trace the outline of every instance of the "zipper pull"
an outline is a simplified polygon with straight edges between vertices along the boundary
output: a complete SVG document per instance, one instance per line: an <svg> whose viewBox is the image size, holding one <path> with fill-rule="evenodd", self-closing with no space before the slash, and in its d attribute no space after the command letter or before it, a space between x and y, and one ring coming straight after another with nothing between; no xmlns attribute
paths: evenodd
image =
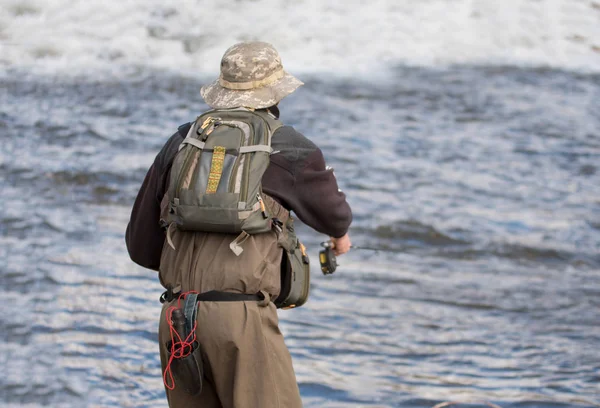
<svg viewBox="0 0 600 408"><path fill-rule="evenodd" d="M302 259L303 263L307 265L309 264L309 259L307 255L305 246L302 243L298 242L301 251Z"/></svg>
<svg viewBox="0 0 600 408"><path fill-rule="evenodd" d="M283 223L277 218L273 218L272 221L273 228L275 229L279 236L283 231L282 226L283 228Z"/></svg>
<svg viewBox="0 0 600 408"><path fill-rule="evenodd" d="M209 116L203 123L201 126L201 130L202 130L206 129L209 125L215 121L217 119Z"/></svg>
<svg viewBox="0 0 600 408"><path fill-rule="evenodd" d="M259 193L257 193L257 197L260 207L263 218L266 219L268 218L268 213L267 215L266 208L264 202Z"/></svg>
<svg viewBox="0 0 600 408"><path fill-rule="evenodd" d="M201 131L202 137L202 141L205 142L208 137L221 122L220 123L220 118L208 117L203 123L200 129Z"/></svg>

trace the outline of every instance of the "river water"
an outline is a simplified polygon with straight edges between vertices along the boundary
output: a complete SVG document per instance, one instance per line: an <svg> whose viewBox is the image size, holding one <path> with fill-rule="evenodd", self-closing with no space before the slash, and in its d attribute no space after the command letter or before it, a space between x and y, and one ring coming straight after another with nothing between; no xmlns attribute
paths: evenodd
<svg viewBox="0 0 600 408"><path fill-rule="evenodd" d="M390 407L427 408L443 401L465 401L464 407L482 407L476 401L490 401L504 408L600 408L600 4L594 0L449 0L343 2L262 0L180 1L174 6L151 0L0 0L0 294L2 309L0 316L0 407L166 407L157 346L160 286L155 273L132 264L125 251L124 234L133 201L147 170L162 145L174 131L206 109L197 90L216 75L219 59L226 47L239 40L262 39L275 43L287 68L307 84L281 103L282 119L320 145L355 213L350 233L355 245L381 250L354 250L340 258L338 272L325 278L316 265L321 236L304 227L298 228L313 261L311 299L300 309L280 312L281 327L291 352L305 407Z"/></svg>
<svg viewBox="0 0 600 408"><path fill-rule="evenodd" d="M600 76L556 70L497 67L410 68L399 66L388 82L375 83L318 76L303 78L307 85L281 104L282 118L321 146L356 214L351 233L355 245L383 248L386 252L355 250L341 258L337 273L325 278L316 267L318 244L323 238L306 228L300 229L313 260L312 298L304 308L280 313L282 328L291 352L306 407L428 407L445 400L491 401L503 407L594 407L600 399L600 182ZM132 264L126 253L123 237L131 206L149 164L172 131L205 109L197 90L206 78L187 78L148 70L131 79L94 81L29 75L17 72L1 81L2 184L0 294L3 300L1 358L5 374L0 382L3 407L165 407L156 337L160 288L155 273Z"/></svg>

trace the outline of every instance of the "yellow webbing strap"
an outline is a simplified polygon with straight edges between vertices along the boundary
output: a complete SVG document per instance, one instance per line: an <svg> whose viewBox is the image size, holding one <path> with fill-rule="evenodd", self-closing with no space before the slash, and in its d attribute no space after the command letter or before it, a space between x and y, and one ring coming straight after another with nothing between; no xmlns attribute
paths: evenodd
<svg viewBox="0 0 600 408"><path fill-rule="evenodd" d="M225 147L219 146L215 146L213 152L210 171L208 178L207 186L206 190L206 194L211 194L216 193L222 174L225 154Z"/></svg>

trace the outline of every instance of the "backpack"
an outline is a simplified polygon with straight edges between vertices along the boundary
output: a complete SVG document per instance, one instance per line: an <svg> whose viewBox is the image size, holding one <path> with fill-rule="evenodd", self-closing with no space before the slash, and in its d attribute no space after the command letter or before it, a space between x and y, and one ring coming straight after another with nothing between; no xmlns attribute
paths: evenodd
<svg viewBox="0 0 600 408"><path fill-rule="evenodd" d="M238 255L242 252L241 246L248 236L270 231L273 227L273 220L264 203L261 180L270 162L272 133L283 124L269 113L241 108L224 110L213 110L206 112L197 118L181 144L172 164L166 197L168 201L168 213L166 222L170 226L175 225L182 230L240 234L230 245L232 251ZM168 231L167 240L173 247Z"/></svg>
<svg viewBox="0 0 600 408"><path fill-rule="evenodd" d="M201 115L191 126L174 159L170 172L168 188L161 204L161 223L168 226L166 240L170 247L175 250L171 232L172 227L187 231L197 231L240 234L230 245L230 249L238 256L243 252L242 245L246 238L252 235L275 230L277 234L278 244L283 250L280 268L281 290L274 304L279 308L287 309L302 306L309 296L310 280L310 263L304 247L297 238L290 213L272 198L262 193L262 177L270 162L272 134L283 124L269 113L241 108L226 110L212 110ZM168 277L175 267L174 259L167 251L167 256L161 259L161 273ZM179 244L190 237L183 235L174 235ZM176 277L171 284L179 286Z"/></svg>

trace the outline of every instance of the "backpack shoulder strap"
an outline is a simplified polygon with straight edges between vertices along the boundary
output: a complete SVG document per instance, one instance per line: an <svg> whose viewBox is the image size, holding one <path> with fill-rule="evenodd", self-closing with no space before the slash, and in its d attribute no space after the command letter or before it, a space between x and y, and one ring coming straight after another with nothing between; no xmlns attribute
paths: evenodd
<svg viewBox="0 0 600 408"><path fill-rule="evenodd" d="M194 120L194 122L190 122L183 124L178 127L178 131L181 136L184 137L186 136L189 131L189 130L191 127L195 122Z"/></svg>
<svg viewBox="0 0 600 408"><path fill-rule="evenodd" d="M270 141L272 135L274 134L277 129L283 126L283 123L268 111L255 111L255 113L259 115L264 119L265 119L269 127L270 134L269 141L269 146L271 141L271 139Z"/></svg>

